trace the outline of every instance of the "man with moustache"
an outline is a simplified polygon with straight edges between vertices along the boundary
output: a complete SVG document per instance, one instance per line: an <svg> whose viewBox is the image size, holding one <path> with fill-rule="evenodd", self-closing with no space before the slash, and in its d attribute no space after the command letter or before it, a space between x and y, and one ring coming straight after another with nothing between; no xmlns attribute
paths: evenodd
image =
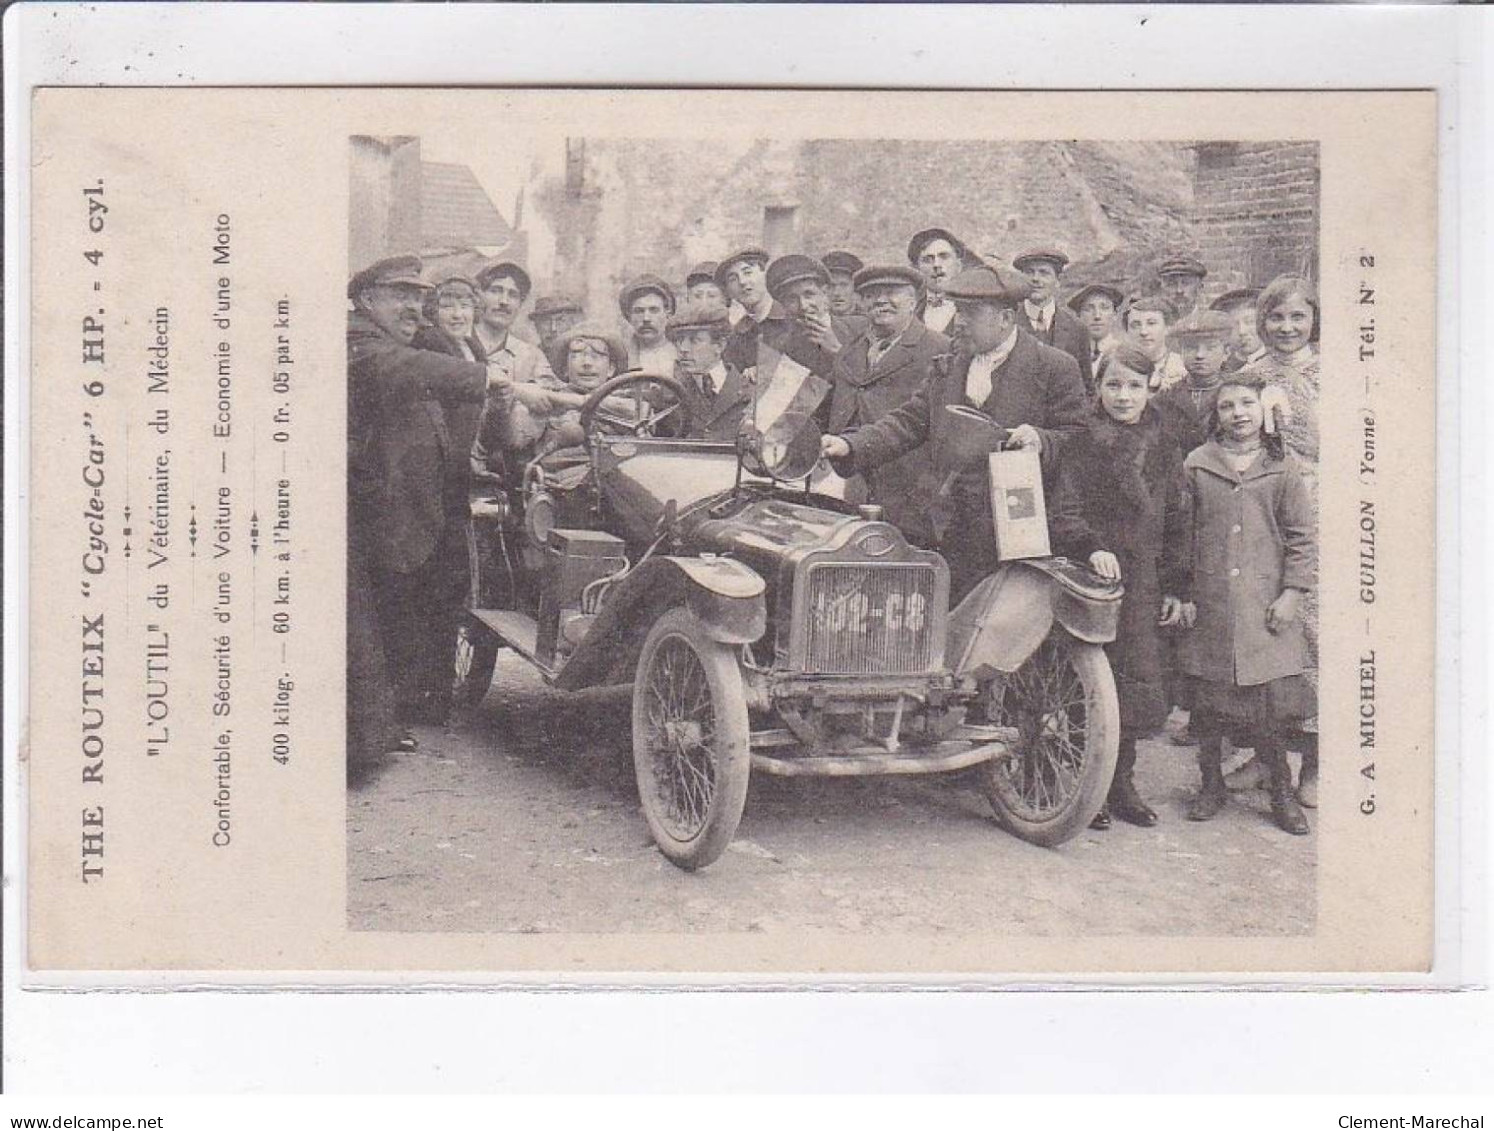
<svg viewBox="0 0 1494 1131"><path fill-rule="evenodd" d="M1027 276L1032 286L1030 297L1023 302L1019 310L1023 325L1041 341L1071 355L1080 365L1081 375L1086 389L1093 388L1090 337L1076 317L1057 303L1059 279L1070 260L1063 252L1053 248L1042 247L1025 250L1012 261L1014 267Z"/></svg>
<svg viewBox="0 0 1494 1131"><path fill-rule="evenodd" d="M908 262L922 274L924 285L924 297L919 316L927 328L946 334L955 316L954 306L945 295L946 284L974 260L966 246L946 228L932 227L916 233L910 240L907 251Z"/></svg>
<svg viewBox="0 0 1494 1131"><path fill-rule="evenodd" d="M1203 281L1208 272L1202 261L1192 255L1174 255L1163 260L1158 266L1156 272L1160 283L1159 290L1172 306L1176 319L1183 319L1194 313L1198 306Z"/></svg>
<svg viewBox="0 0 1494 1131"><path fill-rule="evenodd" d="M509 376L499 367L413 346L429 286L420 278L420 260L412 255L383 259L353 276L347 290L354 307L348 321L348 673L349 751L354 758L380 754L399 742L389 710L405 721L436 722L445 717L451 689L451 657L457 621L468 584L466 453L453 450L448 414L463 405L481 403L486 392L509 391Z"/></svg>
<svg viewBox="0 0 1494 1131"><path fill-rule="evenodd" d="M928 329L915 317L924 277L913 268L893 265L866 267L855 275L855 287L870 320L867 329L842 347L832 371L832 389L825 423L829 432L849 435L874 423L910 401L929 380L938 359L950 350L950 341L942 334ZM883 506L885 516L916 544L931 545L935 534L928 507L938 484L929 450L912 448L884 461L852 481L847 496L854 501L871 501Z"/></svg>
<svg viewBox="0 0 1494 1131"><path fill-rule="evenodd" d="M628 368L657 376L673 376L678 358L677 350L665 335L668 318L675 312L676 304L672 290L662 279L654 275L645 274L629 282L620 293L619 306L630 329L628 348Z"/></svg>
<svg viewBox="0 0 1494 1131"><path fill-rule="evenodd" d="M904 454L924 448L931 457L940 483L930 509L938 546L951 570L951 601L958 602L998 564L986 462L958 440L954 417L944 409L948 405L975 406L1005 429L1007 445L1037 452L1049 480L1065 439L1085 428L1090 409L1077 362L1066 353L1041 343L1020 326L1019 304L1031 295L1031 284L1023 274L999 265L969 268L948 283L946 293L959 310L954 324L956 353L938 366L923 388L893 413L855 431L826 435L821 450L845 474L874 472Z"/></svg>
<svg viewBox="0 0 1494 1131"><path fill-rule="evenodd" d="M747 247L732 253L718 265L715 277L718 284L729 299L743 308L745 314L736 324L722 354L725 361L740 371L756 367L759 342L780 351L794 331L792 320L782 305L774 299L767 287L766 270L770 257L761 247Z"/></svg>
<svg viewBox="0 0 1494 1131"><path fill-rule="evenodd" d="M519 338L510 332L517 317L532 288L530 276L515 263L504 261L487 265L475 277L481 303L476 329L476 335L485 352L489 364L502 370L517 384L535 384L552 387L558 384L549 360L541 348Z"/></svg>

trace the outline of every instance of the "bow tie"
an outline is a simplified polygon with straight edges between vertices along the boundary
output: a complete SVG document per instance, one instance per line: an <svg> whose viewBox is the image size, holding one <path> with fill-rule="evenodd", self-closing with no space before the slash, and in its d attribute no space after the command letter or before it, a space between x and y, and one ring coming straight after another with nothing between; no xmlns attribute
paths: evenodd
<svg viewBox="0 0 1494 1131"><path fill-rule="evenodd" d="M949 300L941 294L937 295L929 294L926 305L930 307L941 307L947 304Z"/></svg>

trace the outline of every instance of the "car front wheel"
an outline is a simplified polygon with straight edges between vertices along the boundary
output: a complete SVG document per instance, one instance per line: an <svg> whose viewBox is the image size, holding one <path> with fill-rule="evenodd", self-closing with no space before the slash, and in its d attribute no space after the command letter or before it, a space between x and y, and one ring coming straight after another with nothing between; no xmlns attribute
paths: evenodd
<svg viewBox="0 0 1494 1131"><path fill-rule="evenodd" d="M643 645L634 686L632 720L635 771L645 820L660 851L673 863L690 872L709 865L725 851L738 826L746 798L750 766L748 710L735 650L710 638L694 615L684 608L674 608L655 623Z"/></svg>
<svg viewBox="0 0 1494 1131"><path fill-rule="evenodd" d="M1102 647L1078 641L1057 628L1022 666L991 691L990 721L1017 729L1018 739L1008 753L981 766L981 781L1000 824L1023 840L1049 847L1064 843L1087 825L1104 802L1115 768L1119 742L1119 707L1114 678Z"/></svg>

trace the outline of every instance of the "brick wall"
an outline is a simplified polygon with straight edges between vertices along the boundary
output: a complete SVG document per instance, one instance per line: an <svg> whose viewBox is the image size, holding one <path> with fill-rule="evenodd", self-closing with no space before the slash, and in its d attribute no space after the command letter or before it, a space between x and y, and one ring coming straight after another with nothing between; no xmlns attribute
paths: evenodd
<svg viewBox="0 0 1494 1131"><path fill-rule="evenodd" d="M1210 269L1211 293L1237 286L1263 286L1278 274L1291 273L1317 278L1319 229L1319 154L1316 142L1217 142L1196 145L1194 224L1202 259Z"/></svg>

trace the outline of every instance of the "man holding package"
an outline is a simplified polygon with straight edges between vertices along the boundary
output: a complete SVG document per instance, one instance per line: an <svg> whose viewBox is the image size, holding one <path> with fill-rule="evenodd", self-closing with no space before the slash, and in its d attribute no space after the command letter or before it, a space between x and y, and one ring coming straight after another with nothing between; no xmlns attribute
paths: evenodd
<svg viewBox="0 0 1494 1131"><path fill-rule="evenodd" d="M349 748L355 759L392 749L390 707L405 721L439 721L449 705L451 648L468 576L465 528L468 510L466 453L454 450L449 415L460 406L512 391L504 369L413 346L429 284L421 279L419 258L403 256L379 261L353 276L347 289L354 306L348 322Z"/></svg>
<svg viewBox="0 0 1494 1131"><path fill-rule="evenodd" d="M848 435L826 435L822 451L844 475L865 473L926 444L942 481L930 510L938 545L951 567L951 601L958 601L998 564L986 457L1000 445L1036 453L1048 478L1064 438L1084 428L1089 408L1077 361L1064 352L1043 344L1019 327L1018 305L1031 295L1031 284L1024 275L1000 265L966 269L948 283L945 294L957 305L953 326L957 352L937 367L925 386L896 411ZM976 409L995 423L996 427L970 422L968 409Z"/></svg>

